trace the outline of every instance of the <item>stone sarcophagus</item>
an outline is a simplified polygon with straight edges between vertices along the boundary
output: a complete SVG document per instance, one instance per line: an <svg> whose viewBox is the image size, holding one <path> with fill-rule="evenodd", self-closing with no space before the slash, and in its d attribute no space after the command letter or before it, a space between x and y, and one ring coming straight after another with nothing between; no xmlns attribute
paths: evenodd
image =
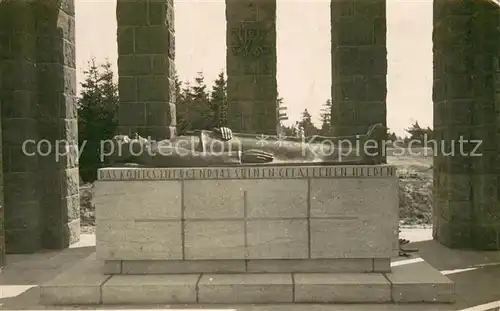
<svg viewBox="0 0 500 311"><path fill-rule="evenodd" d="M310 272L385 272L390 270L390 258L398 255L398 190L396 169L388 165L253 165L244 166L197 168L107 168L99 170L99 180L95 186L95 202L97 214L97 258L106 262L106 273L113 274L209 273Z"/></svg>

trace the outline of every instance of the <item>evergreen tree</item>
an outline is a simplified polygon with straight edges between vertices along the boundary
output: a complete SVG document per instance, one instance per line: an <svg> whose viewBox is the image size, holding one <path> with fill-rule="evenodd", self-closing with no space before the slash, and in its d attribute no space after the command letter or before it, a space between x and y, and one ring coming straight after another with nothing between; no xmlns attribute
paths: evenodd
<svg viewBox="0 0 500 311"><path fill-rule="evenodd" d="M189 100L188 107L189 107L188 114L191 126L191 130L202 129L209 129L213 127L213 123L214 115L211 108L209 96L202 72L198 72L198 76L195 78L195 82L191 89L188 93Z"/></svg>
<svg viewBox="0 0 500 311"><path fill-rule="evenodd" d="M198 74L196 78L195 76L194 82L195 82L193 86L192 85L191 95L193 100L196 101L203 101L205 105L206 104L208 103L209 94L207 92L207 85L206 87L204 76L202 72L198 72Z"/></svg>
<svg viewBox="0 0 500 311"><path fill-rule="evenodd" d="M306 108L302 114L301 120L298 125L304 129L304 135L307 136L317 135L318 134L318 130L312 122L312 118L310 113L309 113L307 109Z"/></svg>
<svg viewBox="0 0 500 311"><path fill-rule="evenodd" d="M182 134L193 129L191 122L190 108L192 101L193 96L191 93L191 87L189 82L182 84L177 77L176 86L177 86L176 91L178 94L176 98L176 110L177 130L178 134Z"/></svg>
<svg viewBox="0 0 500 311"><path fill-rule="evenodd" d="M286 110L280 110L279 108L283 107L287 107L284 104L284 98L278 95L276 102L278 116L277 114L277 122L279 126L277 135L278 134L279 135L291 136L290 133L290 129L287 129L282 123L279 114L285 114L286 116Z"/></svg>
<svg viewBox="0 0 500 311"><path fill-rule="evenodd" d="M432 140L433 138L433 131L430 127L424 128L422 128L419 124L417 120L411 127L406 129L405 131L409 134L410 134L409 140L420 141L418 142L423 143L426 141Z"/></svg>
<svg viewBox="0 0 500 311"><path fill-rule="evenodd" d="M292 137L296 137L297 134L296 129L295 127L291 126L282 126L282 134L285 136Z"/></svg>
<svg viewBox="0 0 500 311"><path fill-rule="evenodd" d="M332 132L331 116L332 110L332 103L330 99L328 99L325 103L320 111L320 115L322 124L321 125L320 134L326 136L330 135Z"/></svg>
<svg viewBox="0 0 500 311"><path fill-rule="evenodd" d="M212 88L211 97L211 105L210 105L214 118L213 123L214 127L223 127L227 126L227 111L228 107L227 98L227 83L225 77L224 71L221 71L216 79Z"/></svg>
<svg viewBox="0 0 500 311"><path fill-rule="evenodd" d="M118 93L118 86L114 79L114 75L109 60L99 66L93 58L89 63L89 67L84 73L86 77L84 82L81 83L82 90L78 102L78 122L79 146L81 154L79 159L80 175L84 182L93 182L97 177L97 169L102 167L101 158L101 141L108 139L114 135L118 124L117 120L119 100Z"/></svg>

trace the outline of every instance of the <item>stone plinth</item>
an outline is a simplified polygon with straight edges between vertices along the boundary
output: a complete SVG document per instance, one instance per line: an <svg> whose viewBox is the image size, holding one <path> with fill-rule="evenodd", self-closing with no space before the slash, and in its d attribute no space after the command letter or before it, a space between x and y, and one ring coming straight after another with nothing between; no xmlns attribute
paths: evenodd
<svg viewBox="0 0 500 311"><path fill-rule="evenodd" d="M45 304L203 304L346 303L436 302L454 302L454 284L423 261L416 270L410 264L391 270L391 258L398 255L398 181L395 168L387 165L373 166L277 166L245 166L198 168L108 168L99 170L95 191L97 230L96 258L89 257L41 287L41 301ZM84 279L74 276L84 273Z"/></svg>
<svg viewBox="0 0 500 311"><path fill-rule="evenodd" d="M166 272L174 270L182 272L337 272L342 271L373 272L376 260L387 260L398 253L398 191L395 167L383 166L259 166L169 169L165 168L108 168L99 170L99 180L95 186L95 195L97 230L97 258L108 262L111 274L118 268L112 264L121 261L121 272L140 274L153 270ZM181 261L197 261L196 266ZM156 263L151 267L147 261Z"/></svg>
<svg viewBox="0 0 500 311"><path fill-rule="evenodd" d="M448 303L454 301L454 284L445 276L424 262L395 267L391 273L259 273L203 274L199 273L151 275L119 275L107 276L103 274L101 262L90 256L40 287L41 302L46 305L124 305L193 304L228 304L233 307L237 304L256 303L368 303ZM369 309L386 309L384 305L377 307L365 305ZM428 309L435 309L435 306L428 305Z"/></svg>

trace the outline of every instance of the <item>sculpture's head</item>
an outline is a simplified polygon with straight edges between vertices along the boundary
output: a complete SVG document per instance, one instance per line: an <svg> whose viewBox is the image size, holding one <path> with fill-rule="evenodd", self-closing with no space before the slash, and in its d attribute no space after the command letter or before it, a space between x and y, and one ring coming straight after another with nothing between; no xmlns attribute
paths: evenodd
<svg viewBox="0 0 500 311"><path fill-rule="evenodd" d="M126 162L141 155L142 152L147 152L150 145L148 140L139 136L140 135L135 134L130 137L126 135L117 135L103 145L103 155L105 155L107 162L112 163L121 163Z"/></svg>

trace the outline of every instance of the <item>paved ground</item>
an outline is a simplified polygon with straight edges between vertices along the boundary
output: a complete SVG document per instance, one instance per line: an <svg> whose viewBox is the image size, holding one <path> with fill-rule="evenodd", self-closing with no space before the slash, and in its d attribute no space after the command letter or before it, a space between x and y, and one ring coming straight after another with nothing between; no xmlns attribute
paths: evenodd
<svg viewBox="0 0 500 311"><path fill-rule="evenodd" d="M324 311L416 310L428 311L437 310L489 311L500 311L500 252L482 252L450 250L431 240L431 229L404 229L401 236L414 242L409 245L420 249L420 256L455 282L457 295L457 303L453 305L316 305L230 306L151 306L145 307L137 306L133 309L180 309L186 310L202 309L210 311L301 311L305 310ZM32 255L7 255L7 265L0 275L0 309L7 310L27 310L54 309L40 306L38 302L39 295L37 286L51 279L67 268L75 264L79 260L95 252L95 236L91 234L83 234L80 242L61 252L45 252ZM91 308L74 306L58 309L124 309L124 306ZM402 259L398 264L411 264L420 260L419 258Z"/></svg>

